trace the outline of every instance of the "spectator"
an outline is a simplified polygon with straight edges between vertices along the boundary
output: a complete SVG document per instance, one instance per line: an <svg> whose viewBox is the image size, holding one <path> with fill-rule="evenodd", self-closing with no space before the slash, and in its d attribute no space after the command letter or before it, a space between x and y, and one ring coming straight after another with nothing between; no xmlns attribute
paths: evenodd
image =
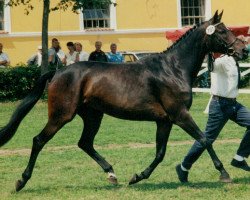
<svg viewBox="0 0 250 200"><path fill-rule="evenodd" d="M27 62L28 65L34 65L41 66L42 58L42 47L43 46L39 45L37 51L37 53L32 56L31 57Z"/></svg>
<svg viewBox="0 0 250 200"><path fill-rule="evenodd" d="M6 68L10 63L10 61L8 55L2 51L3 49L3 45L4 44L0 43L0 68Z"/></svg>
<svg viewBox="0 0 250 200"><path fill-rule="evenodd" d="M79 61L88 61L89 55L88 53L82 50L82 44L78 42L77 42L74 44L76 52L78 52L79 56Z"/></svg>
<svg viewBox="0 0 250 200"><path fill-rule="evenodd" d="M48 59L49 63L51 66L55 66L57 69L60 64L61 66L61 63L60 59L57 55L56 49L58 48L59 43L57 38L53 38L52 41L52 45L50 49L48 51Z"/></svg>
<svg viewBox="0 0 250 200"><path fill-rule="evenodd" d="M114 43L113 42L110 46L110 48L111 52L107 53L108 62L111 62L120 63L124 62L124 59L121 53L117 52L117 45Z"/></svg>
<svg viewBox="0 0 250 200"><path fill-rule="evenodd" d="M70 52L66 54L66 66L67 66L74 63L79 61L79 56L78 52L75 51L75 48L73 42L68 42L67 45L69 51Z"/></svg>
<svg viewBox="0 0 250 200"><path fill-rule="evenodd" d="M102 45L102 42L101 41L97 41L96 40L95 45L96 50L91 53L89 57L89 61L95 61L104 62L108 62L107 56L105 54L101 49Z"/></svg>
<svg viewBox="0 0 250 200"><path fill-rule="evenodd" d="M66 63L66 56L64 52L62 50L59 42L58 40L55 44L55 48L54 46L57 55L60 60L59 61L60 66L61 65L65 65Z"/></svg>

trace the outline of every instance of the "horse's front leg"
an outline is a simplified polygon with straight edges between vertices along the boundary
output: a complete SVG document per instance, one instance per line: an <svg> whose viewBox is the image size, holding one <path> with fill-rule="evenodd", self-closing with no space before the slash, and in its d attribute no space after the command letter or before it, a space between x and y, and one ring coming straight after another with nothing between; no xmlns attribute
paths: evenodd
<svg viewBox="0 0 250 200"><path fill-rule="evenodd" d="M219 159L214 150L211 143L207 140L205 135L199 128L196 124L193 119L189 113L186 109L183 109L180 113L179 117L178 118L175 123L175 124L179 126L184 130L191 136L195 139L205 148L206 148L213 162L216 169L221 173L220 178L221 181L224 182L231 182L230 176L229 175L225 169L222 163Z"/></svg>
<svg viewBox="0 0 250 200"><path fill-rule="evenodd" d="M140 173L140 175L135 174L132 178L129 183L130 185L138 182L144 179L148 179L151 174L157 166L163 159L165 155L166 150L166 146L169 136L172 127L172 123L171 122L166 120L162 120L157 122L156 142L156 155L154 160L144 171Z"/></svg>

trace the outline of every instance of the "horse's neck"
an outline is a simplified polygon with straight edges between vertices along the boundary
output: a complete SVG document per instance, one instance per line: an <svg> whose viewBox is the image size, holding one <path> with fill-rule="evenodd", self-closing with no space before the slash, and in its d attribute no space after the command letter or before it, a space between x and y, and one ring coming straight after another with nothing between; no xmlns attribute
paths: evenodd
<svg viewBox="0 0 250 200"><path fill-rule="evenodd" d="M200 69L206 54L207 54L206 45L203 39L204 35L201 33L197 32L193 32L190 36L183 41L180 45L176 46L176 50L173 51L175 59L178 64L174 66L177 67L184 72L185 73L183 73L190 82L190 84L192 84Z"/></svg>

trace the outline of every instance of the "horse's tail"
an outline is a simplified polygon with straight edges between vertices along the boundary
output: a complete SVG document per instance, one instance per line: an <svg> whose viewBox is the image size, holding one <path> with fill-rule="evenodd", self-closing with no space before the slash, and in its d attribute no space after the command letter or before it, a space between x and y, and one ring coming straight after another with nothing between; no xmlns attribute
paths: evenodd
<svg viewBox="0 0 250 200"><path fill-rule="evenodd" d="M38 100L39 100L43 93L47 80L53 77L55 73L55 71L49 71L40 77L31 92L31 93L26 96L18 106L12 116L7 125L0 130L0 147L7 143L14 135L15 134L18 127L21 122L28 113L34 106Z"/></svg>

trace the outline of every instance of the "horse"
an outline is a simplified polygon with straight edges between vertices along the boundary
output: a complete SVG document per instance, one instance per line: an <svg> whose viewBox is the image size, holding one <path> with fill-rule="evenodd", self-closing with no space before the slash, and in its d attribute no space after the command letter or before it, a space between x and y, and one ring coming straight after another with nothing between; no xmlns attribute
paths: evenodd
<svg viewBox="0 0 250 200"><path fill-rule="evenodd" d="M231 180L229 175L213 149L212 145L208 143L205 136L196 124L189 112L192 102L192 85L206 55L210 52L218 52L231 55L238 59L243 59L247 54L244 43L235 37L225 26L221 21L222 13L216 11L213 17L209 20L193 27L174 44L163 52L148 56L141 60L133 63L124 63L120 64L99 62L79 62L56 71L49 71L40 77L32 91L23 100L13 113L11 119L0 131L0 146L4 145L14 136L20 123L40 98L49 79L48 87L48 121L43 130L33 138L32 150L27 167L22 174L22 178L16 182L16 191L20 191L31 177L38 155L44 146L65 124L69 122L78 114L82 119L84 126L78 146L93 159L97 162L108 176L109 183L117 184L118 180L112 167L95 149L93 144L104 114L123 119L141 121L155 121L157 126L156 135L156 155L151 164L139 174L134 174L128 184L134 184L148 178L165 156L167 143L173 123L177 125L199 142L207 149L216 169L220 172L220 180L226 182Z"/></svg>

